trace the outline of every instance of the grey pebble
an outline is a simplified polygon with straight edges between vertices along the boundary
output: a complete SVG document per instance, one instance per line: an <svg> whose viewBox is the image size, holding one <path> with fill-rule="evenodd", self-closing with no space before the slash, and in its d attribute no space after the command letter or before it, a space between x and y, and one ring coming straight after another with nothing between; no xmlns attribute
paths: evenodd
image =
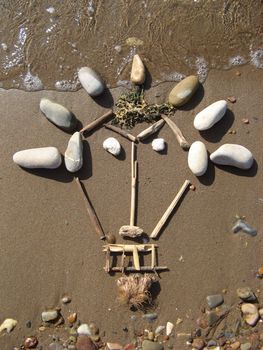
<svg viewBox="0 0 263 350"><path fill-rule="evenodd" d="M258 300L257 299L257 298L253 292L250 287L242 287L237 289L237 294L239 298L245 301L249 301L249 302Z"/></svg>
<svg viewBox="0 0 263 350"><path fill-rule="evenodd" d="M213 347L217 346L217 342L213 340L209 340L211 341L208 341L207 345L208 349L209 347Z"/></svg>
<svg viewBox="0 0 263 350"><path fill-rule="evenodd" d="M236 232L242 231L252 236L256 236L257 234L257 230L255 229L249 224L243 220L242 219L238 219L234 226L233 225L232 232L234 233L238 233Z"/></svg>
<svg viewBox="0 0 263 350"><path fill-rule="evenodd" d="M30 320L29 319L26 323L26 327L29 328L31 328L32 324Z"/></svg>
<svg viewBox="0 0 263 350"><path fill-rule="evenodd" d="M149 314L144 314L143 317L145 319L148 321L150 321L150 322L155 320L155 318L156 320L158 316L157 313L147 313Z"/></svg>
<svg viewBox="0 0 263 350"><path fill-rule="evenodd" d="M207 300L208 306L212 309L220 305L224 302L224 299L222 295L220 294L216 294L218 295L213 295L207 296Z"/></svg>
<svg viewBox="0 0 263 350"><path fill-rule="evenodd" d="M63 350L63 348L62 344L55 342L54 342L50 344L49 347L50 350Z"/></svg>

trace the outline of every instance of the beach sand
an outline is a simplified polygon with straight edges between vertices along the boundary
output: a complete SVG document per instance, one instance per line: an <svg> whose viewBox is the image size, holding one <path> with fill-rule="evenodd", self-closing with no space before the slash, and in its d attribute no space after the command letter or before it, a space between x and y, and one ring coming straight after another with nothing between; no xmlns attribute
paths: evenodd
<svg viewBox="0 0 263 350"><path fill-rule="evenodd" d="M124 344L133 337L131 315L136 314L135 328L140 331L182 318L183 322L176 326L176 333L188 333L196 327L195 321L199 314L207 295L220 293L226 288L225 303L229 305L237 302L236 288L247 285L256 290L262 287L262 282L254 276L262 262L262 233L263 183L262 162L263 106L262 102L263 72L248 66L227 71L211 71L203 87L185 108L177 111L174 119L189 142L203 140L210 154L224 143L236 143L246 146L254 154L255 162L250 170L242 171L226 167L217 167L210 163L207 175L199 179L192 175L187 165L187 154L178 145L170 129L165 125L158 135L167 141L167 154L159 155L151 149L151 139L138 145L139 180L137 224L149 234L164 212L185 180L189 179L196 187L196 191L188 191L158 239L159 265L168 265L169 271L160 274L160 289L153 309L159 317L151 326L142 319L142 312L132 312L125 306L120 306L116 299L117 292L116 281L120 274L110 276L104 272L105 257L102 251L103 242L99 240L90 223L83 200L72 175L62 165L58 170L42 171L25 171L12 162L12 156L16 151L33 147L56 146L63 154L70 136L48 122L39 111L40 97L48 97L64 105L74 112L83 125L103 114L124 89L116 87L107 93L107 98L100 98L98 103L90 98L83 89L77 92L62 92L50 91L26 92L15 90L2 90L0 102L1 167L0 176L1 197L0 208L1 221L0 270L0 320L13 317L19 323L12 333L0 335L0 350L8 350L20 345L25 337L32 334L37 335L44 350L48 348L56 331L53 327L42 333L37 329L41 324L41 312L47 308L61 306L64 318L71 312L76 312L82 322L95 322L105 334L103 340ZM130 142L102 127L86 137L84 145L84 165L79 175L88 193L105 231L118 235L119 226L129 223L130 189ZM194 115L212 102L234 95L238 102L228 105L229 109L226 116L206 134L201 134L193 128ZM242 233L233 234L231 230L237 214L246 216L247 221L258 230L257 236L252 237ZM164 83L146 92L146 99L152 103L163 102L174 83ZM121 142L123 152L119 160L102 150L102 142L107 136L114 136ZM177 349L184 349L186 338L178 336L169 341ZM72 302L66 306L61 305L61 297L65 294L72 298ZM136 127L130 132L135 135L147 126L143 124ZM32 322L31 330L25 326L28 320ZM243 118L249 118L249 125L242 122ZM229 129L235 130L237 134L228 134ZM123 331L124 326L128 328L128 332ZM118 242L124 241L118 237Z"/></svg>

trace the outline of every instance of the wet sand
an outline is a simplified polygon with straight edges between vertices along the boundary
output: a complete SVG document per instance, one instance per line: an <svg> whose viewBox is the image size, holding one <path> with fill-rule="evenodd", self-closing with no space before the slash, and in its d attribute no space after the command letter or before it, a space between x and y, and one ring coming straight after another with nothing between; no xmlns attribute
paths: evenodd
<svg viewBox="0 0 263 350"><path fill-rule="evenodd" d="M153 323L153 327L182 318L183 322L176 327L176 333L187 333L195 328L195 321L208 294L220 293L226 288L225 303L231 304L237 301L236 288L247 285L256 290L262 286L262 281L256 279L255 274L262 261L262 197L262 156L263 108L262 104L263 72L249 67L240 68L241 76L236 76L236 70L221 72L211 71L203 87L185 109L177 111L174 118L189 142L203 139L210 153L224 143L240 143L252 151L256 161L251 170L243 171L210 165L207 175L199 179L193 176L187 166L187 153L180 149L170 129L165 125L159 134L168 144L167 154L161 155L152 151L150 142L138 145L139 177L139 190L137 223L149 234L186 178L190 179L197 189L188 192L166 226L159 239L159 264L169 266L169 272L161 272L160 289L154 308L158 314L158 319ZM1 192L0 213L1 217L0 288L0 319L13 318L19 322L13 333L0 336L0 349L6 350L19 345L24 336L37 333L42 342L43 349L47 349L55 330L51 328L41 336L37 330L41 323L40 314L46 307L57 307L63 294L71 295L72 303L61 308L65 318L71 310L77 313L82 322L95 321L105 334L104 340L124 343L133 336L130 316L134 314L116 301L116 280L119 275L109 276L103 270L105 259L102 249L103 242L99 240L90 224L83 201L72 175L68 174L63 166L57 170L28 172L12 163L12 153L22 149L45 146L56 146L63 153L66 147L69 135L55 127L42 116L39 110L40 97L49 97L71 109L83 124L103 114L123 90L117 88L110 91L107 99L100 98L100 104L91 99L83 89L75 93L48 91L29 93L15 90L1 91L0 110L1 155L0 180ZM120 226L129 223L130 185L130 142L117 136L123 147L122 159L116 159L102 149L102 142L107 137L116 135L102 128L86 138L84 150L85 158L84 166L79 175L82 180L106 232L117 233ZM196 113L209 104L219 99L224 99L232 95L236 96L237 102L229 105L227 115L209 132L201 136L193 127L193 118ZM248 222L259 231L255 238L242 233L234 234L230 231L237 215L245 215ZM165 98L173 83L165 83L147 91L147 99L153 103L158 102ZM142 312L137 312L136 328L141 330L150 326L142 321ZM185 338L177 337L171 343L186 349ZM147 125L138 125L131 132L135 135ZM28 320L32 320L32 329L25 328ZM242 123L242 118L249 118L250 124L246 125ZM229 129L236 130L236 134L228 134ZM129 333L123 332L123 327L128 327Z"/></svg>

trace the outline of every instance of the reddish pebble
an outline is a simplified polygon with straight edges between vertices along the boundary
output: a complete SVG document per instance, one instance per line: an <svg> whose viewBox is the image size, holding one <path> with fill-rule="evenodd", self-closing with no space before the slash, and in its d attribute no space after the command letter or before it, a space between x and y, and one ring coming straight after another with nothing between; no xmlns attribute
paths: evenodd
<svg viewBox="0 0 263 350"><path fill-rule="evenodd" d="M163 338L164 341L168 341L169 340L169 336L167 335L166 334Z"/></svg>
<svg viewBox="0 0 263 350"><path fill-rule="evenodd" d="M74 313L70 314L67 318L68 322L72 324L76 321L77 317L77 313Z"/></svg>
<svg viewBox="0 0 263 350"><path fill-rule="evenodd" d="M134 344L130 343L129 343L125 345L123 349L126 350L131 350L135 349L135 348Z"/></svg>
<svg viewBox="0 0 263 350"><path fill-rule="evenodd" d="M242 121L244 124L249 124L249 119L245 118L243 118Z"/></svg>
<svg viewBox="0 0 263 350"><path fill-rule="evenodd" d="M84 335L79 335L77 339L76 345L76 349L79 350L97 350L97 348L90 338L88 336Z"/></svg>
<svg viewBox="0 0 263 350"><path fill-rule="evenodd" d="M231 96L227 97L227 100L232 103L235 103L236 101L236 97L234 96Z"/></svg>
<svg viewBox="0 0 263 350"><path fill-rule="evenodd" d="M259 275L263 275L263 267L260 267L258 270Z"/></svg>
<svg viewBox="0 0 263 350"><path fill-rule="evenodd" d="M26 338L25 342L24 343L24 347L27 349L32 349L36 347L38 343L38 341L36 337L33 336L31 337Z"/></svg>
<svg viewBox="0 0 263 350"><path fill-rule="evenodd" d="M198 318L196 322L199 327L203 329L207 328L208 327L208 323L206 319L202 318Z"/></svg>
<svg viewBox="0 0 263 350"><path fill-rule="evenodd" d="M203 339L199 338L197 338L193 340L192 347L195 349L202 350L205 346L205 341L204 343Z"/></svg>

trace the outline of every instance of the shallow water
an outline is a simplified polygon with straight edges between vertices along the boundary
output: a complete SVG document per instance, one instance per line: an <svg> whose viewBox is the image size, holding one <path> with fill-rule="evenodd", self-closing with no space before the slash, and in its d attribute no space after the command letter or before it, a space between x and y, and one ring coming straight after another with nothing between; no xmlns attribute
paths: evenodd
<svg viewBox="0 0 263 350"><path fill-rule="evenodd" d="M80 87L77 77L78 68L88 65L99 71L109 86L126 85L129 77L130 63L134 54L139 53L144 60L151 75L153 85L164 81L178 81L185 75L197 73L203 82L210 68L227 69L234 65L250 64L263 69L262 24L263 3L258 0L218 0L214 1L204 0L83 0L76 1L46 0L41 1L31 0L0 1L1 24L0 35L0 83L2 88L16 88L28 90L52 89L69 91L76 90Z"/></svg>

